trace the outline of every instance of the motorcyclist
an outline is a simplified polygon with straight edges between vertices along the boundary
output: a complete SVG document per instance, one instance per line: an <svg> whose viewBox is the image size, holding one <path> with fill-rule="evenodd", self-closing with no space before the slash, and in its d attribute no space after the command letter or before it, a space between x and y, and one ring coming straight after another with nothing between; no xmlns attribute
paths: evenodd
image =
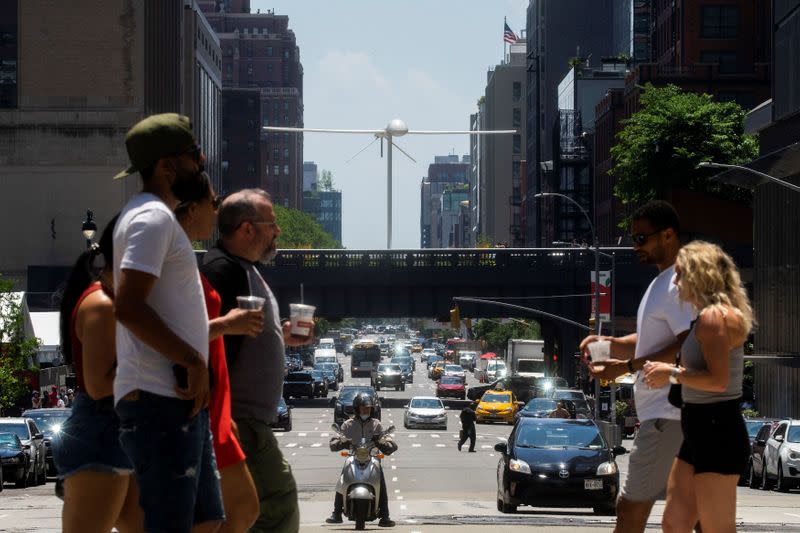
<svg viewBox="0 0 800 533"><path fill-rule="evenodd" d="M338 451L344 449L349 449L353 442L360 443L363 438L374 440L378 449L385 454L389 455L397 450L397 445L389 435L382 435L383 429L380 421L373 417L373 402L371 396L366 393L360 393L355 396L353 403L354 417L344 422L341 427L341 436L334 436L329 443L331 451ZM384 474L382 468L380 474L379 527L393 527L396 523L390 519L388 503L388 496ZM342 523L342 516L344 503L342 494L337 492L335 496L333 514L325 521L329 523Z"/></svg>

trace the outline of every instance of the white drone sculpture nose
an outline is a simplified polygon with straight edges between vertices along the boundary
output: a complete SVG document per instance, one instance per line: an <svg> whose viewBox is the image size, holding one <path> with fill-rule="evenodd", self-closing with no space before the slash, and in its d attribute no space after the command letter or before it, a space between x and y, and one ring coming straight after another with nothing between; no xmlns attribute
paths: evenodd
<svg viewBox="0 0 800 533"><path fill-rule="evenodd" d="M408 133L408 126L402 119L398 119L391 120L386 129L388 133L392 136L402 136Z"/></svg>

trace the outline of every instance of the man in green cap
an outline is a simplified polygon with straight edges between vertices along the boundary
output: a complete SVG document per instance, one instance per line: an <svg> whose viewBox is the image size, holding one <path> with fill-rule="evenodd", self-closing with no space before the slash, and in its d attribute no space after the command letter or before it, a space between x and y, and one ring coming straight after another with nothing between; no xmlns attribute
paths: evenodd
<svg viewBox="0 0 800 533"><path fill-rule="evenodd" d="M114 179L139 172L143 183L142 192L133 197L122 210L114 231L114 270L117 364L114 395L120 422L120 442L135 468L141 496L139 501L144 512L144 525L146 531L214 531L225 518L209 426L208 318L196 261L190 241L172 211L203 174L205 158L195 140L190 118L175 114L161 114L148 117L132 127L125 138L131 165Z"/></svg>

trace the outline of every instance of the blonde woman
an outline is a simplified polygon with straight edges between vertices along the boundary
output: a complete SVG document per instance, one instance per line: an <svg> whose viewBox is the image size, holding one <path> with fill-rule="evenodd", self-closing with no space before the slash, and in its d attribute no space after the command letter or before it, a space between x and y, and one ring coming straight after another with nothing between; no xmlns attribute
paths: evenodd
<svg viewBox="0 0 800 533"><path fill-rule="evenodd" d="M645 380L652 387L663 387L671 383L682 385L682 401L681 418L684 440L671 469L662 529L669 532L691 532L698 520L704 533L735 532L736 486L741 472L745 469L750 451L748 436L739 407L742 390L743 362L743 345L754 324L753 312L738 271L732 259L717 246L706 242L695 241L682 248L677 256L675 281L681 300L693 306L699 315L682 347L680 366L657 362L648 363L645 368Z"/></svg>

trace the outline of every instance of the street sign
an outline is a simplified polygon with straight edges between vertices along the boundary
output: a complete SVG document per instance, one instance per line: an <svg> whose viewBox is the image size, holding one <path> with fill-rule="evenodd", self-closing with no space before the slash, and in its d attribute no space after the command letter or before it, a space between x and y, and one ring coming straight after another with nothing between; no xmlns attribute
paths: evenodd
<svg viewBox="0 0 800 533"><path fill-rule="evenodd" d="M611 271L600 271L600 321L607 322L611 320L610 312L611 312ZM590 275L591 285L591 316L594 317L595 307L595 296L596 292L595 281L595 273L593 270Z"/></svg>

